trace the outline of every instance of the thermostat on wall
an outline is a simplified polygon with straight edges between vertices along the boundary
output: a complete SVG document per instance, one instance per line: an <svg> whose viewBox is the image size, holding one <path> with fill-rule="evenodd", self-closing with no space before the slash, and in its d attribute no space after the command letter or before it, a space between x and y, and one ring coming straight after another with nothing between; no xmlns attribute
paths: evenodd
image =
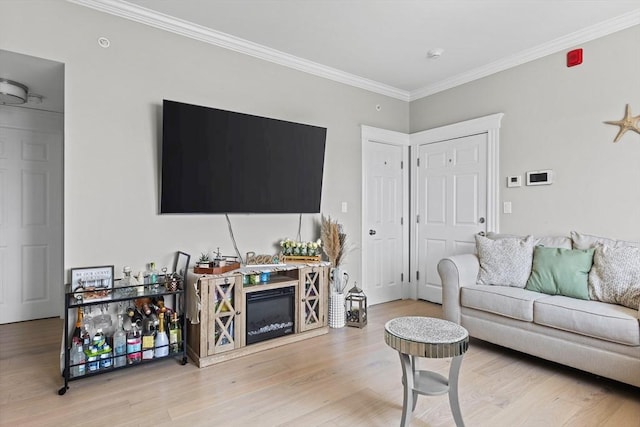
<svg viewBox="0 0 640 427"><path fill-rule="evenodd" d="M541 185L548 185L552 184L552 177L553 173L552 170L542 170L538 171L532 171L526 172L526 186Z"/></svg>
<svg viewBox="0 0 640 427"><path fill-rule="evenodd" d="M521 176L519 175L517 176L508 176L507 179L507 187L520 187L521 185Z"/></svg>

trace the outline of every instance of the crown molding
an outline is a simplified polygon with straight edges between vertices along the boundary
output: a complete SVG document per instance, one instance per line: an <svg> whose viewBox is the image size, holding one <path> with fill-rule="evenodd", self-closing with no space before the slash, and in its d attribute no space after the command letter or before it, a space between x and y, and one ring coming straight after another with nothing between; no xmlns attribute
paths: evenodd
<svg viewBox="0 0 640 427"><path fill-rule="evenodd" d="M218 31L135 5L122 0L67 0L68 2L88 7L97 10L207 43L291 68L324 78L377 93L408 102L410 96L409 92L372 80L355 75L289 54Z"/></svg>
<svg viewBox="0 0 640 427"><path fill-rule="evenodd" d="M397 88L298 57L218 31L138 6L123 0L66 0L69 2L87 7L217 46L334 81L404 101L410 102L523 64L560 51L613 33L640 24L640 9L631 12L584 29L491 63L413 91L408 91Z"/></svg>
<svg viewBox="0 0 640 427"><path fill-rule="evenodd" d="M640 24L640 8L631 12L559 38L552 41L521 52L467 72L452 77L433 84L410 92L410 102L466 83L500 72L572 47Z"/></svg>

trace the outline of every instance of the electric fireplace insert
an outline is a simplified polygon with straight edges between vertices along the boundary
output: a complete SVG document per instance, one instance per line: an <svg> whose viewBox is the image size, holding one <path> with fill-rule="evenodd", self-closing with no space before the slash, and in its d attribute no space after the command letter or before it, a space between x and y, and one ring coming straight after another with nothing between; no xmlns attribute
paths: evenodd
<svg viewBox="0 0 640 427"><path fill-rule="evenodd" d="M246 298L246 344L248 345L295 333L295 311L294 307L295 299L295 286L281 288L247 293Z"/></svg>

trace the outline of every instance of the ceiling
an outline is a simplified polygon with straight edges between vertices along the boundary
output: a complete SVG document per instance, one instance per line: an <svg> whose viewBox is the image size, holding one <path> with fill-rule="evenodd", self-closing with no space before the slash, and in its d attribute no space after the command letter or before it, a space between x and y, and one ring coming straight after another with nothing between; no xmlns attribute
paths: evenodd
<svg viewBox="0 0 640 427"><path fill-rule="evenodd" d="M585 42L640 23L640 0L162 0L67 0L78 4L317 75L407 101L429 95L558 51L566 50ZM0 50L0 76L28 85L30 92L45 96L41 104L23 103L22 107L64 112L64 64ZM427 51L438 48L445 50L438 59L427 59ZM585 62L590 59L585 51Z"/></svg>
<svg viewBox="0 0 640 427"><path fill-rule="evenodd" d="M566 50L579 44L640 23L640 0L191 0L68 0L77 3L306 71L406 100L416 99L555 52ZM438 48L445 50L438 59L427 59L428 50Z"/></svg>

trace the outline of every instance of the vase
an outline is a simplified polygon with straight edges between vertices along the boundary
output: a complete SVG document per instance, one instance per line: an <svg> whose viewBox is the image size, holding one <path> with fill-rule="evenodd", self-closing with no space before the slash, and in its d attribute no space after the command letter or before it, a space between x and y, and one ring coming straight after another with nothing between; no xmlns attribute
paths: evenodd
<svg viewBox="0 0 640 427"><path fill-rule="evenodd" d="M340 267L330 268L330 279L331 291L334 292L342 293L345 289L347 285L349 278L349 274L342 268Z"/></svg>
<svg viewBox="0 0 640 427"><path fill-rule="evenodd" d="M334 328L341 328L345 326L345 319L346 315L345 308L345 297L344 293L334 292L332 291L330 295L329 302L329 306L328 321L329 327Z"/></svg>

